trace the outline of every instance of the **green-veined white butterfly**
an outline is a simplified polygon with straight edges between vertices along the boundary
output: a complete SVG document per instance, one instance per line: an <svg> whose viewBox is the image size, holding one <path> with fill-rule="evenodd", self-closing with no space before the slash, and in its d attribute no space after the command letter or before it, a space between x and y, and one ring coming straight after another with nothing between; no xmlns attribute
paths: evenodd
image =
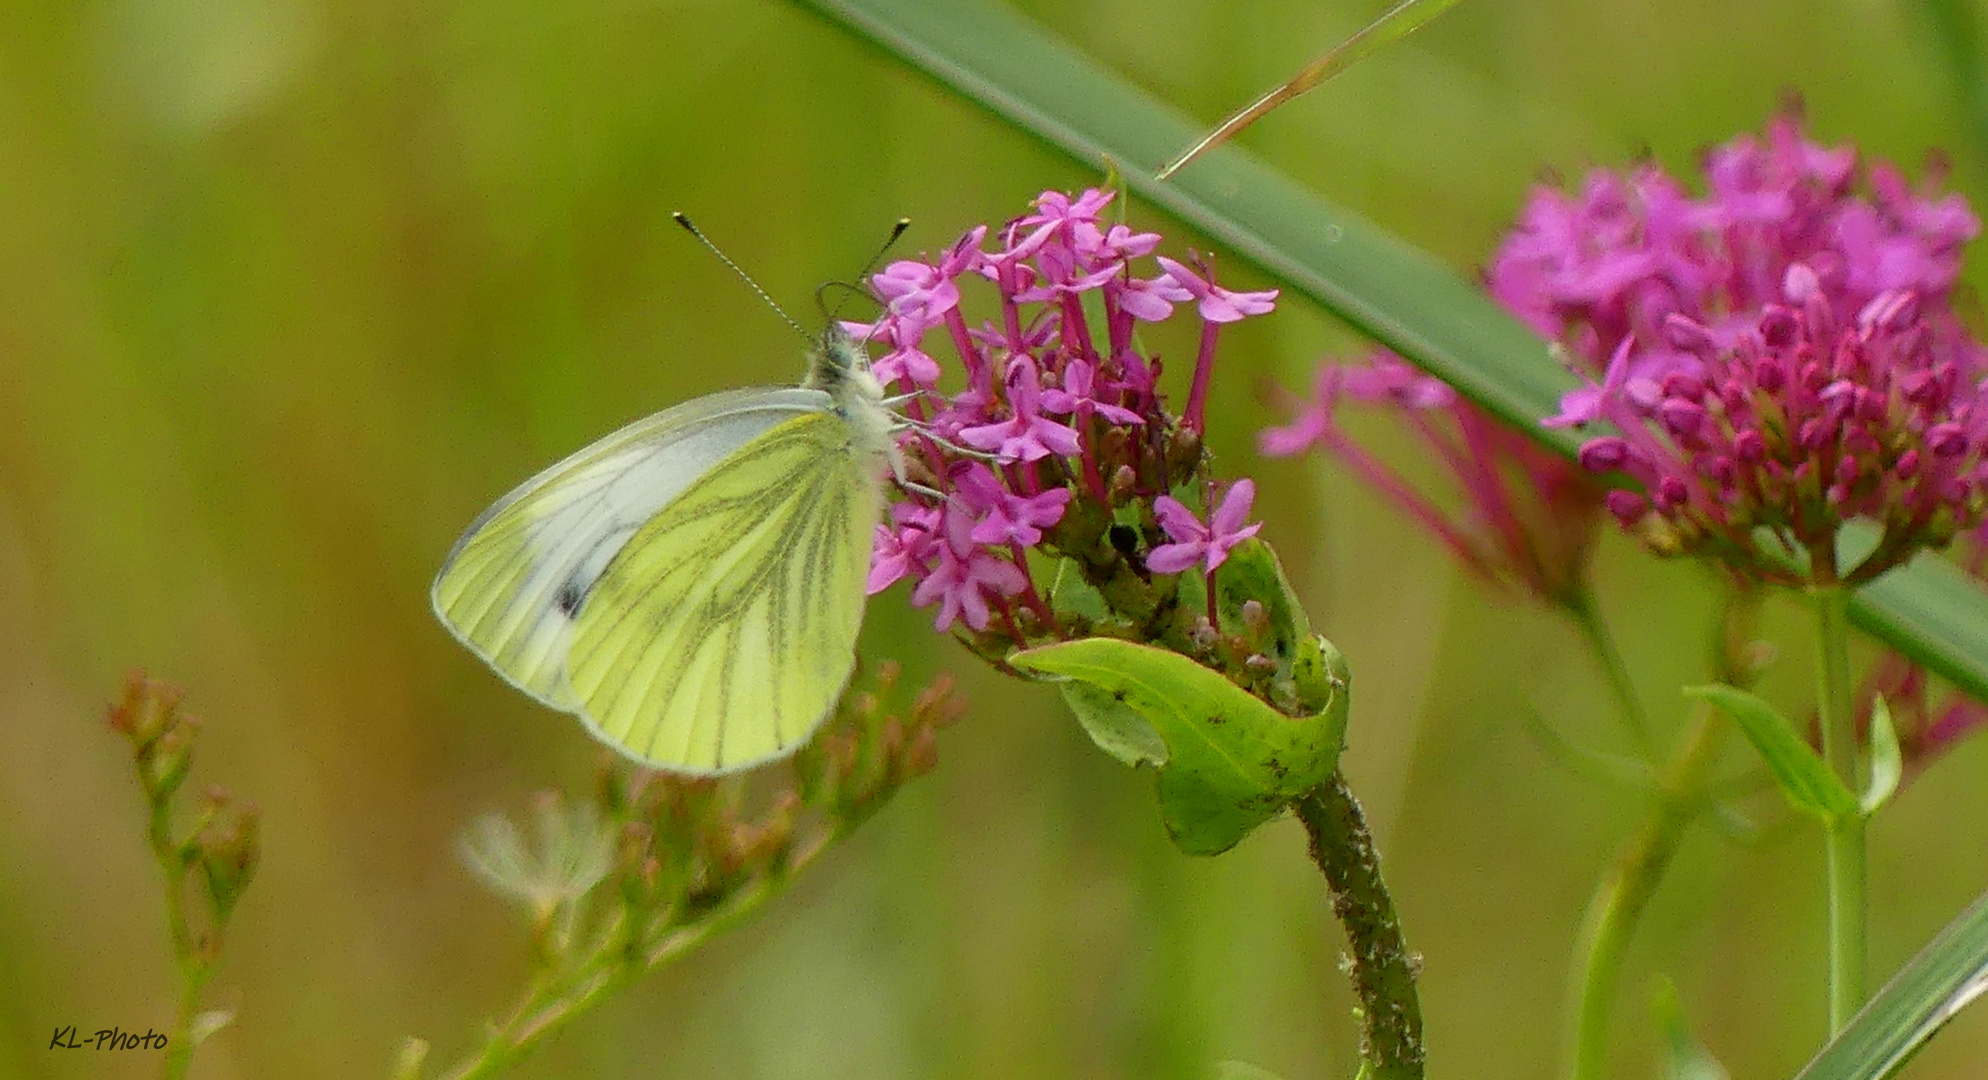
<svg viewBox="0 0 1988 1080"><path fill-rule="evenodd" d="M522 483L474 520L450 552L431 587L433 610L454 635L513 685L549 707L578 715L598 738L639 763L681 773L726 774L792 753L832 712L853 668L874 530L882 512L885 475L897 466L892 433L897 424L864 351L830 318L800 387L738 389L697 398L624 427Z"/></svg>

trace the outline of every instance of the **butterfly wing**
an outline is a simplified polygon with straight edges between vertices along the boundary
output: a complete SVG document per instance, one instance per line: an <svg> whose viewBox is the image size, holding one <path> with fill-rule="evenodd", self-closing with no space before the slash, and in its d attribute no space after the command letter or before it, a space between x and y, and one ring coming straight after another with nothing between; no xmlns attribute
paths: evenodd
<svg viewBox="0 0 1988 1080"><path fill-rule="evenodd" d="M638 531L689 487L734 452L784 422L828 408L829 396L811 389L763 388L731 391L699 398L631 424L564 459L511 491L471 524L450 552L430 589L433 609L453 634L513 685L551 708L577 713L581 707L567 680L567 657L577 616L612 560Z"/></svg>
<svg viewBox="0 0 1988 1080"><path fill-rule="evenodd" d="M641 761L680 772L733 772L787 752L811 735L833 707L852 670L873 533L883 503L875 456L865 453L847 418L824 410L785 420L715 465L637 532L606 569L581 610L568 655L567 672L584 717L600 737Z"/></svg>

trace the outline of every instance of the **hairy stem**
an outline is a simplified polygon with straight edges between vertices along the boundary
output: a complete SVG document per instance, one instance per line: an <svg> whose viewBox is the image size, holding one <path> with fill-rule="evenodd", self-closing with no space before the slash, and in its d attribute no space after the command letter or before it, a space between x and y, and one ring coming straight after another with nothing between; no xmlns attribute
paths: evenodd
<svg viewBox="0 0 1988 1080"><path fill-rule="evenodd" d="M1407 948L1396 909L1381 874L1378 853L1359 803L1339 771L1297 801L1294 807L1309 834L1311 856L1326 878L1335 914L1347 934L1352 959L1351 978L1362 1016L1361 1056L1365 1075L1376 1080L1420 1080L1425 1070L1421 1014L1416 986L1420 959Z"/></svg>

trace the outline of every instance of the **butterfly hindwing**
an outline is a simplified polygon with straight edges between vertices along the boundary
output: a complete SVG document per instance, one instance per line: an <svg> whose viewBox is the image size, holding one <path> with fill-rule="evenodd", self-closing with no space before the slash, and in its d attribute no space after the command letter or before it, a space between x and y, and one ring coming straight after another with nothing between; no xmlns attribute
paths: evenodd
<svg viewBox="0 0 1988 1080"><path fill-rule="evenodd" d="M832 709L852 669L873 531L883 498L871 461L854 445L847 420L826 410L786 418L702 474L626 542L586 596L572 634L565 671L581 713L598 735L642 761L679 771L728 772L783 754L808 737Z"/></svg>
<svg viewBox="0 0 1988 1080"><path fill-rule="evenodd" d="M734 452L784 422L826 409L828 396L810 389L760 389L734 390L697 399L624 427L538 474L499 500L467 529L445 561L430 590L433 609L452 633L511 683L550 707L576 713L582 707L567 681L567 658L577 617L600 578L626 543L665 507Z"/></svg>

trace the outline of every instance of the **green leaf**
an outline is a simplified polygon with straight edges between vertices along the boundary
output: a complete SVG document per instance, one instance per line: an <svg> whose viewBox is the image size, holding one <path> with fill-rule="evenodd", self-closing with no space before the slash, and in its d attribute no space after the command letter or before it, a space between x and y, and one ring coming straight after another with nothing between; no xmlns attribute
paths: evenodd
<svg viewBox="0 0 1988 1080"><path fill-rule="evenodd" d="M1659 977L1652 998L1652 1011L1665 1040L1667 1080L1730 1080L1730 1075L1691 1032L1674 984L1667 978Z"/></svg>
<svg viewBox="0 0 1988 1080"><path fill-rule="evenodd" d="M1870 727L1871 752L1869 785L1861 800L1862 811L1867 815L1881 807L1896 791L1902 775L1902 754L1898 738L1888 705L1881 695L1874 699Z"/></svg>
<svg viewBox="0 0 1988 1080"><path fill-rule="evenodd" d="M1271 636L1275 644L1273 654L1285 662L1295 654L1297 643L1310 636L1309 620L1296 599L1273 549L1265 542L1251 537L1234 547L1218 572L1218 609L1223 629L1236 633L1242 629L1242 608L1247 601L1254 600L1264 606Z"/></svg>
<svg viewBox="0 0 1988 1080"><path fill-rule="evenodd" d="M1093 624L1108 618L1111 612L1110 606L1100 592L1084 580L1081 570L1072 559L1057 559L1057 570L1051 584L1050 599L1054 613L1063 618L1077 616Z"/></svg>
<svg viewBox="0 0 1988 1080"><path fill-rule="evenodd" d="M1954 1015L1988 990L1988 893L1982 894L1969 909L1932 939L1794 1079L1799 1080L1876 1080L1893 1075Z"/></svg>
<svg viewBox="0 0 1988 1080"><path fill-rule="evenodd" d="M1116 708L1138 714L1165 745L1164 761L1154 762L1150 754L1139 755L1154 765L1162 819L1172 839L1185 853L1211 855L1229 849L1297 796L1323 782L1337 765L1349 709L1343 658L1334 674L1341 689L1323 712L1308 718L1285 717L1217 673L1173 652L1117 639L1091 638L1017 652L1008 661L1017 669L1085 684L1088 704L1095 705L1100 694ZM1106 747L1122 760L1129 739L1116 738L1117 749Z"/></svg>
<svg viewBox="0 0 1988 1080"><path fill-rule="evenodd" d="M1218 618L1223 632L1241 635L1255 652L1275 663L1266 694L1276 708L1289 713L1313 713L1324 710L1342 688L1326 668L1344 663L1327 641L1323 648L1333 649L1330 664L1316 643L1326 641L1312 634L1309 622L1270 544L1252 538L1235 547L1217 573ZM1244 614L1251 600L1262 607L1260 630L1252 631ZM1186 575L1183 584L1196 584L1195 575Z"/></svg>
<svg viewBox="0 0 1988 1080"><path fill-rule="evenodd" d="M1826 823L1861 812L1857 800L1816 753L1769 703L1753 694L1721 683L1684 689L1687 696L1711 702L1734 719L1766 763L1781 790L1795 809L1815 815Z"/></svg>
<svg viewBox="0 0 1988 1080"><path fill-rule="evenodd" d="M1573 379L1551 362L1541 341L1490 301L1476 285L1381 228L1341 209L1233 146L1214 150L1171 181L1156 183L1151 171L1196 135L1196 125L1017 13L985 0L802 0L814 8L1091 168L1113 160L1138 195L1220 240L1241 257L1447 382L1491 413L1560 453L1572 455L1581 439L1575 432L1540 429L1535 420L1552 413ZM1852 601L1853 622L1977 698L1988 700L1988 590L1946 560L1924 556L1864 587Z"/></svg>
<svg viewBox="0 0 1988 1080"><path fill-rule="evenodd" d="M1109 691L1085 682L1069 681L1059 686L1066 703L1095 745L1125 765L1135 767L1142 765L1164 766L1169 758L1168 748L1158 731L1136 710L1121 702Z"/></svg>

